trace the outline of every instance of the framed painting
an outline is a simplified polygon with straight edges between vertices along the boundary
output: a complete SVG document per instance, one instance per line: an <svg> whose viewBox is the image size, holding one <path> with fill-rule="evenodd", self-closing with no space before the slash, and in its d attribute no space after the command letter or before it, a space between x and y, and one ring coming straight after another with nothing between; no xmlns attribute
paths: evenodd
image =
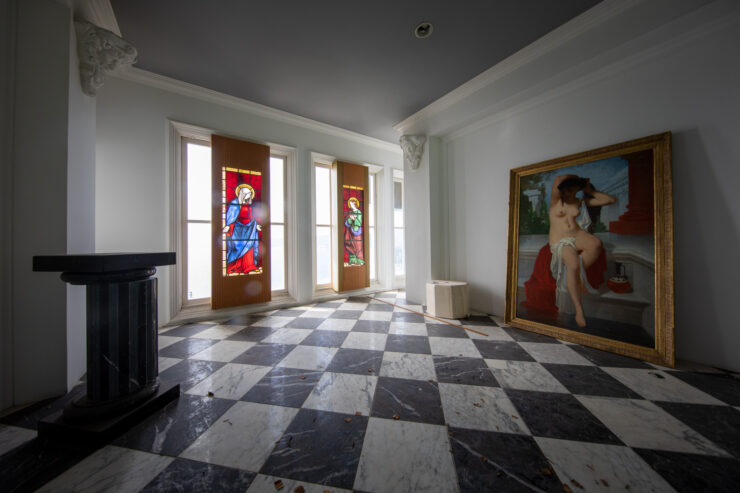
<svg viewBox="0 0 740 493"><path fill-rule="evenodd" d="M668 132L513 169L510 176L509 237L507 273L506 321L509 325L577 343L667 366L674 367L674 298L671 136Z"/></svg>

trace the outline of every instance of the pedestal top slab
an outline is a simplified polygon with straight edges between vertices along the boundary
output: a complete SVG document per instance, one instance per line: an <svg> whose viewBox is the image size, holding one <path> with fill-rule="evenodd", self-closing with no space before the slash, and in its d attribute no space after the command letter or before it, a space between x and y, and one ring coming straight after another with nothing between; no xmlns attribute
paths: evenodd
<svg viewBox="0 0 740 493"><path fill-rule="evenodd" d="M159 252L155 253L111 253L89 254L51 255L33 256L33 271L52 272L98 273L103 273L145 268L164 265L174 265L176 261L176 252Z"/></svg>

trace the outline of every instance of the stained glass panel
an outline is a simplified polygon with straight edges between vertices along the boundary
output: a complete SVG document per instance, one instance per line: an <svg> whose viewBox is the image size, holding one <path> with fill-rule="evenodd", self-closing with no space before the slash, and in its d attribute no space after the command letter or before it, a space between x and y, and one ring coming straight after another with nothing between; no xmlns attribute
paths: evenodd
<svg viewBox="0 0 740 493"><path fill-rule="evenodd" d="M262 239L263 212L262 201L262 177L260 172L223 167L222 172L222 237L223 241L222 256L222 272L224 276L230 276L262 273L262 260L264 252L264 247Z"/></svg>
<svg viewBox="0 0 740 493"><path fill-rule="evenodd" d="M357 266L365 265L363 236L364 218L364 188L346 185L343 185L344 239L344 267Z"/></svg>

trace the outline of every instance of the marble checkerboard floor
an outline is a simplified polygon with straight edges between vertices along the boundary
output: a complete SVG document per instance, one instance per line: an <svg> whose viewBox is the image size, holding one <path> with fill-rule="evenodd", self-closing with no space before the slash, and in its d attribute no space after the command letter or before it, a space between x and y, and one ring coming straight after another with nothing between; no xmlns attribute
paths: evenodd
<svg viewBox="0 0 740 493"><path fill-rule="evenodd" d="M737 491L740 484L740 378L727 372L705 373L672 370L504 326L501 321L484 315L455 322L482 333L468 331L409 312L403 292L378 294L378 299L359 297L206 323L188 324L160 331L160 379L181 383L181 397L104 447L93 452L55 445L36 445L34 426L44 407L0 419L0 483L29 461L58 463L59 473L39 491L147 491L290 492L359 491L364 492L605 491L660 492ZM24 447L45 459L14 459Z"/></svg>

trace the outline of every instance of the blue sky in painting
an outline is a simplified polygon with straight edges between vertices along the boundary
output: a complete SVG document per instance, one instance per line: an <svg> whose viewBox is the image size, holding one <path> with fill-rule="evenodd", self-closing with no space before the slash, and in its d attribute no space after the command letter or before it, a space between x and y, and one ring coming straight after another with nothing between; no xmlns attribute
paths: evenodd
<svg viewBox="0 0 740 493"><path fill-rule="evenodd" d="M590 179L596 189L600 190L611 181L615 174L627 167L628 162L619 156L609 158L576 165L542 173L545 185L545 203L549 205L552 183L555 177L564 174L571 174Z"/></svg>

